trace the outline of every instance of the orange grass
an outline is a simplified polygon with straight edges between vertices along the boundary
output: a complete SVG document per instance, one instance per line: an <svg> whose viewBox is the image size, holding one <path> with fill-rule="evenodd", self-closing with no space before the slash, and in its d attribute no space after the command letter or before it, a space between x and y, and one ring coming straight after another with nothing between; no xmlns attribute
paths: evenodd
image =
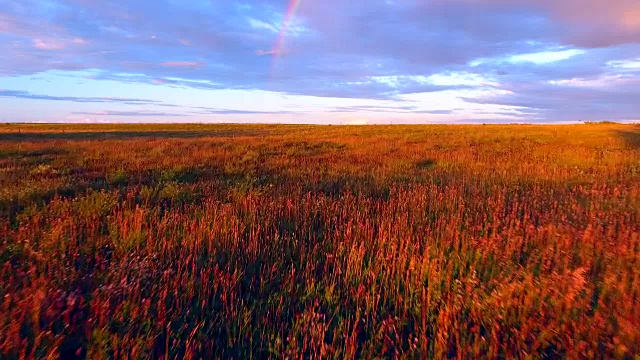
<svg viewBox="0 0 640 360"><path fill-rule="evenodd" d="M607 124L566 126L376 126L364 127L233 125L130 125L78 126L0 125L0 359L35 358L319 358L541 358L632 358L640 353L640 127Z"/></svg>

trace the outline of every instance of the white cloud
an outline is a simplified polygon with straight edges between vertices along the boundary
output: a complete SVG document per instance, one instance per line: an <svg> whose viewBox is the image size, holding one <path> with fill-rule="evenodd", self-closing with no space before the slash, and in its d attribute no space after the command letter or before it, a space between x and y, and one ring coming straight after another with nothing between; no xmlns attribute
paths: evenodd
<svg viewBox="0 0 640 360"><path fill-rule="evenodd" d="M248 23L253 29L267 30L273 33L279 33L280 30L276 25L252 18L248 18Z"/></svg>
<svg viewBox="0 0 640 360"><path fill-rule="evenodd" d="M566 60L579 55L585 54L586 51L579 49L568 49L564 50L553 50L531 53L518 54L496 58L484 58L476 59L470 62L469 61L469 66L475 67L483 64L504 63L523 63L546 64Z"/></svg>
<svg viewBox="0 0 640 360"><path fill-rule="evenodd" d="M467 85L468 86L497 86L498 83L482 75L464 72L446 72L442 73L436 74L430 76L425 79L427 83L430 83L434 85L445 86Z"/></svg>
<svg viewBox="0 0 640 360"><path fill-rule="evenodd" d="M611 61L606 64L611 67L616 69L629 70L640 70L640 58L636 59L630 60L625 60Z"/></svg>
<svg viewBox="0 0 640 360"><path fill-rule="evenodd" d="M543 64L555 62L565 60L571 58L575 56L584 54L586 52L584 50L574 49L567 49L569 50L553 51L548 51L535 53L523 54L514 55L508 58L508 61L516 63L519 62L530 62L538 64Z"/></svg>

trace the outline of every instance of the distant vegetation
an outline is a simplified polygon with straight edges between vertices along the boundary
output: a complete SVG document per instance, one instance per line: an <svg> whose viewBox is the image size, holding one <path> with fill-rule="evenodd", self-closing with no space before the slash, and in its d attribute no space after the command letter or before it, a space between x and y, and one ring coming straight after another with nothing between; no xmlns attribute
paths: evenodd
<svg viewBox="0 0 640 360"><path fill-rule="evenodd" d="M601 126L390 126L352 127L191 125L187 126L78 126L26 125L0 126L0 359L35 358L306 358L481 358L632 358L640 353L640 127L608 124Z"/></svg>
<svg viewBox="0 0 640 360"><path fill-rule="evenodd" d="M618 124L618 123L611 121L586 121L585 124L588 125L613 125Z"/></svg>

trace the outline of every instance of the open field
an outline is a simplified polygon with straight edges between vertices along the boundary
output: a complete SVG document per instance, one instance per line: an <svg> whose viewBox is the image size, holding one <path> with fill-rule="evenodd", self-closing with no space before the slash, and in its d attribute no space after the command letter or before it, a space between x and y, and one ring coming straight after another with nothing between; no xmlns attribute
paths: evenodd
<svg viewBox="0 0 640 360"><path fill-rule="evenodd" d="M370 126L366 127L237 125L66 125L1 125L0 130L0 358L183 358L371 358L375 357L488 358L632 358L640 353L640 127L631 125L513 126Z"/></svg>

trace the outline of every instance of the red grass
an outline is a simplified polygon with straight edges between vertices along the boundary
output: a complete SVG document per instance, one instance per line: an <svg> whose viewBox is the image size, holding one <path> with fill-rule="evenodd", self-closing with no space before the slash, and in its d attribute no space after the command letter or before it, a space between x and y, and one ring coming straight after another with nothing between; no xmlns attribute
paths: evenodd
<svg viewBox="0 0 640 360"><path fill-rule="evenodd" d="M640 155L637 127L607 125L554 127L302 127L268 126L66 127L0 126L0 358L147 358L325 358L390 357L413 358L557 358L630 358L640 353Z"/></svg>

